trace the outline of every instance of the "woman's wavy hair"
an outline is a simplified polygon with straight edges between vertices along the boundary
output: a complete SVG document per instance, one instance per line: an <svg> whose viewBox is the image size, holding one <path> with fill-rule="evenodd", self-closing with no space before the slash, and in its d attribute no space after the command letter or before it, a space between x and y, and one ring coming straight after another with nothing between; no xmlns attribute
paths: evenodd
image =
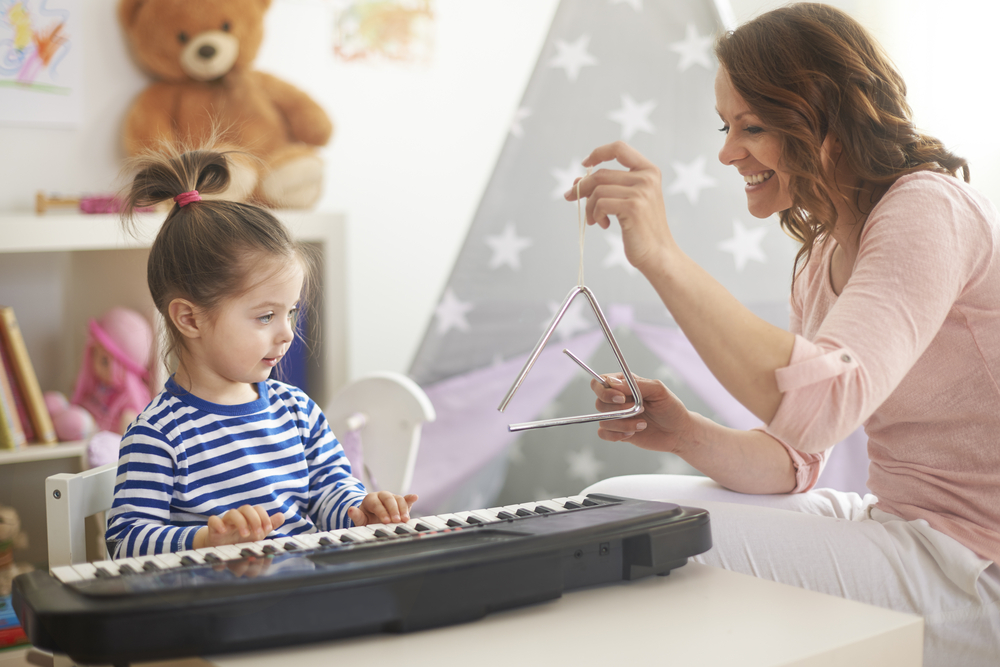
<svg viewBox="0 0 1000 667"><path fill-rule="evenodd" d="M243 153L165 146L134 158L126 167L126 172L136 174L122 196L122 224L127 233L136 234L135 209L154 207L165 202L172 204L152 244L147 265L147 281L154 304L163 317L167 339L163 347L163 362L169 367L170 356L183 349L184 339L170 318L169 305L172 300L183 297L210 314L227 299L244 293L268 275L260 273L269 260L277 260L280 267L297 262L306 276L300 300L300 313L306 308L316 275L316 257L309 247L295 242L284 224L264 208L255 205L211 197L224 195L232 180L233 158L246 161L253 159ZM175 196L196 190L203 199L181 206L173 201Z"/></svg>
<svg viewBox="0 0 1000 667"><path fill-rule="evenodd" d="M873 186L873 196L862 202L862 189L855 190L855 203L863 213L869 211L898 177L924 169L956 176L961 169L965 182L969 180L968 162L947 150L939 140L921 133L914 125L903 79L875 39L862 26L843 11L818 3L796 3L764 14L719 37L714 51L736 90L767 129L781 137L781 166L788 175L792 206L778 215L783 230L801 243L792 276L808 261L815 243L825 241L836 224L836 211L830 190L824 186L820 149L828 133L838 138L843 148L842 158L862 182ZM850 192L854 184L839 184L841 192Z"/></svg>

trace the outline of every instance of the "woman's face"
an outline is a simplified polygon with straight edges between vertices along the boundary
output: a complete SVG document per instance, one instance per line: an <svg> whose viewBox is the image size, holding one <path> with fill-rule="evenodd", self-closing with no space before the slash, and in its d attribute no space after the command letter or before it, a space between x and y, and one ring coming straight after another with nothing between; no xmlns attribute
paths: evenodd
<svg viewBox="0 0 1000 667"><path fill-rule="evenodd" d="M742 97L734 88L726 71L720 67L715 82L716 104L717 111L722 120L726 138L718 157L723 164L734 166L744 178L749 212L757 218L764 218L791 207L792 201L788 191L788 175L780 170L780 142L776 133L762 125L759 118L754 115Z"/></svg>

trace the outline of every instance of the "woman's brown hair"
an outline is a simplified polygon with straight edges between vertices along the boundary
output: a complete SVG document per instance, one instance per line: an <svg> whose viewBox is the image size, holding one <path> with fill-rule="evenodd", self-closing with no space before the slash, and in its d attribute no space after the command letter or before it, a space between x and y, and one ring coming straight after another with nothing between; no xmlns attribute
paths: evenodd
<svg viewBox="0 0 1000 667"><path fill-rule="evenodd" d="M250 204L210 198L226 191L231 181L230 153L201 149L186 151L167 148L138 156L127 167L135 175L123 196L122 224L127 232L135 233L134 208L151 207L194 190L203 198L183 205L173 203L152 244L147 265L147 281L154 304L164 319L168 339L164 347L164 363L183 346L183 338L172 322L168 311L170 302L178 297L186 299L210 313L225 300L253 287L263 260L275 259L283 264L297 261L306 276L299 309L305 309L313 280L315 260L306 247L296 243L284 225L266 209Z"/></svg>
<svg viewBox="0 0 1000 667"><path fill-rule="evenodd" d="M828 237L836 222L836 208L822 177L821 146L828 133L839 139L849 168L861 181L874 187L869 201L862 201L862 189L856 190L855 203L861 211L868 212L894 181L905 174L926 170L956 175L960 169L966 182L969 178L968 162L947 150L939 140L921 133L914 126L903 79L873 37L849 15L833 7L816 3L798 3L766 13L719 37L715 51L733 86L768 130L781 138L781 167L788 173L792 206L778 215L784 231L803 244L797 254L794 272L808 261L814 245ZM840 184L843 192L855 184Z"/></svg>

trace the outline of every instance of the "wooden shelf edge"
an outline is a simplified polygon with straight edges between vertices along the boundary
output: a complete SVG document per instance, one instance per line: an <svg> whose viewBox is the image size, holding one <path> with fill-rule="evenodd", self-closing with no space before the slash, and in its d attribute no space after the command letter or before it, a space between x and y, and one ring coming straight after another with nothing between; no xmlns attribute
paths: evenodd
<svg viewBox="0 0 1000 667"><path fill-rule="evenodd" d="M15 450L0 450L0 466L10 464L64 458L70 458L86 455L87 441L74 441L49 445L29 444Z"/></svg>

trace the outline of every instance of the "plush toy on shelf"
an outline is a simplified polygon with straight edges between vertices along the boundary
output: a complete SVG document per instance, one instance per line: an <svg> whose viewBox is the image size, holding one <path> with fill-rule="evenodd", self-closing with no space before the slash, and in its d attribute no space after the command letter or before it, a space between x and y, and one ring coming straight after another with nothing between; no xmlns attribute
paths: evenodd
<svg viewBox="0 0 1000 667"><path fill-rule="evenodd" d="M251 68L263 38L264 16L272 0L119 0L118 15L136 62L156 80L140 94L127 115L124 131L125 150L131 155L168 145L197 146L214 136L219 147L240 149L253 157L238 161L230 188L222 197L239 201L248 199L276 208L311 208L321 196L323 162L316 149L328 143L334 127L324 109L303 91L277 77Z"/></svg>
<svg viewBox="0 0 1000 667"><path fill-rule="evenodd" d="M111 432L117 435L114 448L127 427L151 400L148 368L152 360L153 334L151 326L143 316L131 309L117 307L109 310L97 320L90 320L88 327L88 337L74 392L69 401L59 392L45 392L45 398L58 438L62 441L95 440L95 434Z"/></svg>

